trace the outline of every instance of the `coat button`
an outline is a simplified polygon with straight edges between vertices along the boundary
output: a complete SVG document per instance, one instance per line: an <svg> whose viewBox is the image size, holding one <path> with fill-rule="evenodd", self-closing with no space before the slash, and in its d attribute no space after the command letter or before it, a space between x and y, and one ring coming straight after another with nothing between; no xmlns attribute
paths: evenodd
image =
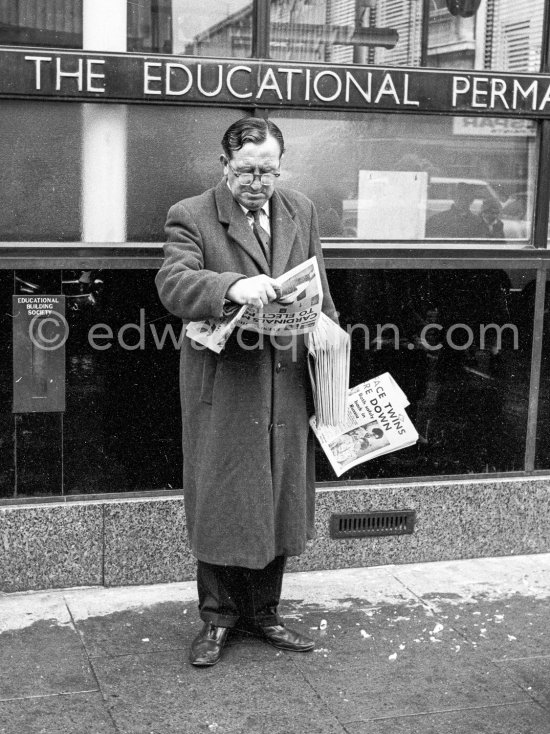
<svg viewBox="0 0 550 734"><path fill-rule="evenodd" d="M282 364L281 362L277 362L275 370L276 370L276 373L278 373L282 371L282 369L284 369Z"/></svg>

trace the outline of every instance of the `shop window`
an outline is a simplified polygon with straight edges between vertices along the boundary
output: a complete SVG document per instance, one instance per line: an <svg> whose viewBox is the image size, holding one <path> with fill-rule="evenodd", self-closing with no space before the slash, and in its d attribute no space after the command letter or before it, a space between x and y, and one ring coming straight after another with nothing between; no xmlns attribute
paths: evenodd
<svg viewBox="0 0 550 734"><path fill-rule="evenodd" d="M12 413L12 340L11 297L13 293L14 279L14 273L10 270L0 270L0 411L0 497L13 497L15 486L15 455L14 424Z"/></svg>
<svg viewBox="0 0 550 734"><path fill-rule="evenodd" d="M127 7L127 29L128 35L127 50L137 52L153 52L167 54L172 53L172 0L132 0Z"/></svg>
<svg viewBox="0 0 550 734"><path fill-rule="evenodd" d="M155 270L126 271L110 270L70 270L0 271L0 333L2 348L0 366L0 497L24 497L168 489L181 487L181 426L178 387L180 320L169 315L158 299L154 282ZM27 412L13 412L12 335L12 294L63 296L66 321L63 326L65 366L65 410L43 410L39 402Z"/></svg>
<svg viewBox="0 0 550 734"><path fill-rule="evenodd" d="M81 164L82 144L81 105L50 102L26 102L3 100L0 121L0 187L2 191L2 206L0 210L0 241L79 241L81 232Z"/></svg>
<svg viewBox="0 0 550 734"><path fill-rule="evenodd" d="M542 470L550 470L550 278L548 278L546 284L544 307L543 336L541 357L540 380L538 407L538 422L536 436L536 445L535 468ZM532 283L528 297L530 305L534 304L535 298L535 284Z"/></svg>
<svg viewBox="0 0 550 734"><path fill-rule="evenodd" d="M402 116L372 113L367 116L344 114L323 115L276 111L272 117L283 129L288 149L283 161L281 185L287 184L301 190L317 204L321 236L389 242L400 240L436 243L476 242L481 246L526 246L530 238L535 174L535 125L529 121L441 116Z"/></svg>
<svg viewBox="0 0 550 734"><path fill-rule="evenodd" d="M533 313L533 303L530 294L535 278L535 271L497 269L473 270L329 270L331 293L340 312L340 324L352 334L351 384L356 385L388 370L406 394L410 403L408 413L421 437L415 446L363 464L345 473L340 479L355 479L504 472L523 469L526 437ZM317 460L318 481L335 481L335 475L319 449Z"/></svg>
<svg viewBox="0 0 550 734"><path fill-rule="evenodd" d="M223 132L235 120L245 115L244 111L224 108L154 107L143 105L134 105L127 108L128 137L127 142L127 191L127 225L129 241L164 241L163 227L168 209L174 203L182 198L197 195L218 183L223 173L219 159Z"/></svg>
<svg viewBox="0 0 550 734"><path fill-rule="evenodd" d="M181 489L181 430L178 376L182 321L168 314L157 297L153 270L91 270L0 271L0 334L4 357L0 364L0 498ZM351 385L355 385L388 370L409 398L408 412L420 435L418 445L363 464L343 474L341 480L353 480L523 471L524 466L534 303L535 271L519 269L399 270L328 269L329 281L342 326L352 334ZM31 293L64 296L68 338L65 343L66 399L63 412L12 413L11 294ZM543 361L538 459L538 467L548 469L547 369ZM322 482L337 481L320 448L317 452L317 479Z"/></svg>
<svg viewBox="0 0 550 734"><path fill-rule="evenodd" d="M471 68L520 73L539 72L541 62L540 51L542 43L544 0L484 0L473 17L451 16L443 0L432 0L428 25L428 45L427 66L443 68Z"/></svg>
<svg viewBox="0 0 550 734"><path fill-rule="evenodd" d="M338 0L331 2L327 0L270 0L270 56L275 59L341 63L383 63L396 65L403 64L413 65L419 63L421 16L420 4L404 2L400 0L385 0L379 3L350 0Z"/></svg>
<svg viewBox="0 0 550 734"><path fill-rule="evenodd" d="M0 44L20 46L39 46L56 47L77 49L82 48L82 0L20 0L16 2L5 0L0 5Z"/></svg>
<svg viewBox="0 0 550 734"><path fill-rule="evenodd" d="M222 3L203 2L198 4L195 0L171 0L171 4L172 27L172 52L176 54L221 57L250 57L252 48L252 2L240 0L226 0Z"/></svg>

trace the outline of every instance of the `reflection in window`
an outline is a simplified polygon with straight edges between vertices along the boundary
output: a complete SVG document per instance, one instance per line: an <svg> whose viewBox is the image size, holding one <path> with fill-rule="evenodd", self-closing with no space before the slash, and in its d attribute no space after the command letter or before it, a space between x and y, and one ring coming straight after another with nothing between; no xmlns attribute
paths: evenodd
<svg viewBox="0 0 550 734"><path fill-rule="evenodd" d="M45 46L77 49L82 47L82 0L22 0L18 2L4 0L0 5L0 43L8 45L33 46Z"/></svg>
<svg viewBox="0 0 550 734"><path fill-rule="evenodd" d="M127 212L127 235L129 241L164 241L163 227L169 207L180 199L197 195L218 183L223 173L219 158L222 151L220 142L223 133L231 123L243 116L245 112L229 108L158 107L143 105L132 105L127 108Z"/></svg>
<svg viewBox="0 0 550 734"><path fill-rule="evenodd" d="M341 479L354 479L500 472L523 469L527 420L533 304L528 297L536 274L530 271L507 271L503 269L454 271L436 270L432 271L366 270L329 270L329 281L342 326L352 333L351 386L389 370L411 402L407 411L421 437L416 446L370 461L347 472ZM334 481L333 470L318 450L317 476L320 481Z"/></svg>
<svg viewBox="0 0 550 734"><path fill-rule="evenodd" d="M252 3L248 0L226 0L221 4L206 2L198 3L194 0L172 0L173 36L173 53L191 55L229 57L247 57L251 56L252 40Z"/></svg>
<svg viewBox="0 0 550 734"><path fill-rule="evenodd" d="M410 39L421 26L415 27L419 17L417 4L398 1L399 8L386 9L387 2L379 2L376 10L374 3L351 0L338 0L331 2L327 0L271 0L270 57L277 59L342 63L370 63L382 61L381 49L396 49L394 54L391 50L384 58L384 64L418 63L413 57L419 50L420 35L413 44ZM400 38L408 39L403 43Z"/></svg>
<svg viewBox="0 0 550 734"><path fill-rule="evenodd" d="M474 240L495 245L509 244L526 245L530 234L535 174L535 126L528 121L421 116L407 117L374 113L365 116L341 113L328 117L310 113L300 118L296 112L274 112L273 119L281 126L287 145L281 181L301 190L313 199L318 208L321 236L357 238L368 240Z"/></svg>
<svg viewBox="0 0 550 734"><path fill-rule="evenodd" d="M81 135L81 104L42 102L3 100L0 121L0 189L2 193L2 206L0 210L0 241L68 241L80 239L81 225L81 208L80 203L82 142Z"/></svg>
<svg viewBox="0 0 550 734"><path fill-rule="evenodd" d="M127 23L128 31L127 50L138 52L154 52L168 54L172 52L172 0L131 0L127 6Z"/></svg>
<svg viewBox="0 0 550 734"><path fill-rule="evenodd" d="M443 68L469 68L517 72L540 72L544 0L488 0L482 3L475 17L465 18L450 15L444 0L432 0L429 18L428 53L428 66Z"/></svg>

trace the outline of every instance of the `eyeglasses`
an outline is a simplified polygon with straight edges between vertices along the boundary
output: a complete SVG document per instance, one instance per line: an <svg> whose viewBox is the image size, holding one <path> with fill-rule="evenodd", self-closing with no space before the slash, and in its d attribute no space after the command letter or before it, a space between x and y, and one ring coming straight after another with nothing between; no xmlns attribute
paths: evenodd
<svg viewBox="0 0 550 734"><path fill-rule="evenodd" d="M281 175L280 172L267 172L261 173L243 172L239 172L234 169L229 162L227 164L233 173L239 180L242 185L247 186L252 184L255 178L259 178L261 184L264 186L272 185L276 179Z"/></svg>

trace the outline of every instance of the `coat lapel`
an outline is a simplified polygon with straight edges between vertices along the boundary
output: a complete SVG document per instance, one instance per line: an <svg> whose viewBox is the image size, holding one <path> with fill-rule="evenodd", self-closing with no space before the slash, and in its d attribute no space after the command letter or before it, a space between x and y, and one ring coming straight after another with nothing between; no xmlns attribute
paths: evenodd
<svg viewBox="0 0 550 734"><path fill-rule="evenodd" d="M228 187L224 177L215 189L215 197L219 221L227 227L227 236L245 251L255 261L261 272L267 275L271 275L271 270L260 245L256 239L244 213Z"/></svg>
<svg viewBox="0 0 550 734"><path fill-rule="evenodd" d="M271 230L272 262L271 273L274 278L280 277L285 271L295 240L297 229L294 219L295 212L291 205L282 199L281 196L276 189L271 199Z"/></svg>

